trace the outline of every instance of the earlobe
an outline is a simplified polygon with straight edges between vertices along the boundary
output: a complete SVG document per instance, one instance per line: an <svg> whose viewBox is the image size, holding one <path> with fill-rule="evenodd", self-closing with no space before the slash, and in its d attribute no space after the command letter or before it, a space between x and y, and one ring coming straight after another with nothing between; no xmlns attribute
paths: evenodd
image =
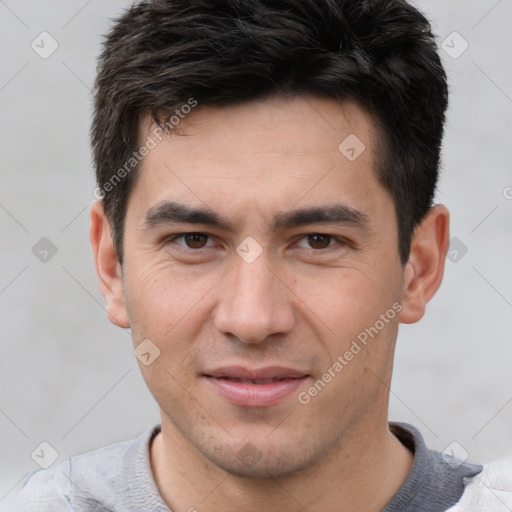
<svg viewBox="0 0 512 512"><path fill-rule="evenodd" d="M130 324L125 304L122 270L117 257L112 238L110 222L105 214L102 201L96 201L91 207L90 241L92 246L95 266L101 292L106 302L106 309L109 320L114 324L123 328L129 328Z"/></svg>
<svg viewBox="0 0 512 512"><path fill-rule="evenodd" d="M409 259L404 270L404 282L403 309L400 316L401 323L413 323L419 321L425 313L426 304L434 295L441 284L444 272L446 254L449 243L449 213L446 207L442 205L436 205L430 209L424 219L416 228L412 241Z"/></svg>

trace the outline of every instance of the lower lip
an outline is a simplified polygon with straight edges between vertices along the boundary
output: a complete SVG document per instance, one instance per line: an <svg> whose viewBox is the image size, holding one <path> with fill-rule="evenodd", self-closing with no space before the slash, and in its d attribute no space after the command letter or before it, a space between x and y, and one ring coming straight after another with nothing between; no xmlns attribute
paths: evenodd
<svg viewBox="0 0 512 512"><path fill-rule="evenodd" d="M265 407L278 404L286 397L297 390L297 389L307 378L307 376L299 378L287 379L264 384L241 382L225 379L210 377L205 377L225 399L235 405L246 407Z"/></svg>

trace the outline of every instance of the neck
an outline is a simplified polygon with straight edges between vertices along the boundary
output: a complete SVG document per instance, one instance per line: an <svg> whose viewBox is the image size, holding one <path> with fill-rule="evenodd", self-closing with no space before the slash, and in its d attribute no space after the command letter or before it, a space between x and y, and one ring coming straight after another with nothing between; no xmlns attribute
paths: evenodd
<svg viewBox="0 0 512 512"><path fill-rule="evenodd" d="M413 463L413 456L389 430L387 421L380 423L380 431L361 424L349 432L337 446L332 447L329 453L312 466L278 478L250 478L231 475L212 463L196 450L176 429L168 419L162 417L162 432L153 440L150 453L152 470L158 488L164 500L173 512L211 512L222 510L229 512L242 510L252 511L283 512L336 510L340 512L357 510L361 512L380 510L390 501L406 480Z"/></svg>

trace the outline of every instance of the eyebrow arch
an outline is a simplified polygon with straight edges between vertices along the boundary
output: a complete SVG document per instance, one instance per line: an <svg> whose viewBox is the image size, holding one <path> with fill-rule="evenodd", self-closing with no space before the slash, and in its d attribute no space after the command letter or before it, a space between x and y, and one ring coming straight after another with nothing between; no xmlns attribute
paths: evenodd
<svg viewBox="0 0 512 512"><path fill-rule="evenodd" d="M171 201L163 201L152 207L146 212L144 224L147 228L157 227L161 225L176 223L201 224L222 228L228 231L235 231L230 223L212 211L207 209L200 209L189 207L180 203Z"/></svg>
<svg viewBox="0 0 512 512"><path fill-rule="evenodd" d="M343 204L335 204L325 207L317 207L300 209L278 214L274 219L272 229L286 229L313 224L345 224L362 228L369 227L370 219L365 213ZM235 231L234 225L211 210L191 207L172 201L163 201L152 207L146 212L144 224L146 228L152 228L167 224L177 223L198 224L221 228L231 232Z"/></svg>

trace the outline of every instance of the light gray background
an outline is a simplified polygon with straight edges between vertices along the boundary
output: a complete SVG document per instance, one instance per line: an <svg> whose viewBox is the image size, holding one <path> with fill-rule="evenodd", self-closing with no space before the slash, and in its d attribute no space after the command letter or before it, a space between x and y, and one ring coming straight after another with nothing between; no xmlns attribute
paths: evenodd
<svg viewBox="0 0 512 512"><path fill-rule="evenodd" d="M1 352L0 361L0 499L37 466L30 454L43 440L49 442L59 453L60 458L138 434L142 429L159 420L157 408L139 375L129 333L109 324L97 286L88 238L88 208L93 200L94 181L88 142L95 60L110 20L130 4L125 0L0 0L1 65L0 70L0 242L1 250L0 283ZM442 450L456 440L455 452L466 450L471 461L485 462L512 452L512 201L504 196L512 197L512 107L511 29L512 0L423 0L415 3L431 18L439 43L456 30L470 45L457 60L441 50L449 75L451 94L444 154L444 170L438 197L452 212L452 234L468 247L467 254L454 263L448 261L444 284L430 304L425 318L418 324L401 328L391 395L391 419L411 422L421 429L431 447ZM44 60L31 48L31 43L42 31L48 31L60 44L56 52ZM35 257L31 247L46 236L58 247L58 253L45 264ZM462 42L452 35L447 41L457 52Z"/></svg>

